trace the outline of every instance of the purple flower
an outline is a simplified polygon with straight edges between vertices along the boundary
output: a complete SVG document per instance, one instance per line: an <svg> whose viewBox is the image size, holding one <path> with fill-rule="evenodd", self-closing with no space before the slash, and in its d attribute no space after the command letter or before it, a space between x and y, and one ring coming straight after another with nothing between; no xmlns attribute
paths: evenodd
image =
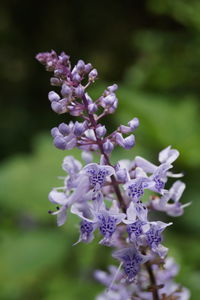
<svg viewBox="0 0 200 300"><path fill-rule="evenodd" d="M83 168L81 162L70 156L65 157L62 166L67 175L59 178L64 180L63 186L55 188L49 193L49 200L56 205L56 211L48 211L52 214L57 216L57 223L59 227L66 222L68 208L80 218L80 234L77 243L81 242L88 243L93 240L97 228L102 237L99 243L119 249L113 253L113 257L120 261L119 269L112 267L109 274L100 271L96 272L96 277L107 286L108 290L97 297L98 300L116 300L133 299L138 300L142 299L151 300L155 298L176 299L189 300L189 293L187 289L181 287L172 280L178 270L175 263L165 258L168 249L162 245L163 232L166 227L172 224L149 220L149 211L153 209L165 212L172 217L182 215L184 209L189 203L183 205L179 202L186 185L180 181L176 181L168 191L164 188L169 177L176 178L182 177L183 174L174 174L170 171L172 164L179 156L179 152L170 146L162 150L158 156L158 165L154 164L139 156L132 160L121 160L112 166L110 160L110 156L115 146L119 145L125 149L130 150L135 144L135 137L132 133L139 125L139 118L134 118L125 125L121 125L115 130L106 136L107 131L105 126L100 123L103 117L114 112L118 105L118 100L116 95L117 85L108 86L101 96L93 101L86 89L97 79L98 71L80 59L72 68L69 56L63 52L59 54L53 51L38 54L36 59L44 65L48 71L54 72L50 79L51 85L61 88L58 92L50 91L48 96L52 110L59 114L68 113L73 116L79 116L81 120L72 122L68 124L62 123L51 130L55 147L64 150L69 150L76 147L82 150L82 159L86 164ZM143 204L142 199L145 188L159 194L151 196L149 202ZM100 164L94 163L91 151L96 151L100 156ZM159 267L162 261L162 268ZM125 275L127 280L123 280Z"/></svg>
<svg viewBox="0 0 200 300"><path fill-rule="evenodd" d="M105 209L106 208L102 206L102 207L97 214L98 222L98 227L100 232L104 237L100 242L101 244L109 246L111 241L112 236L116 229L118 224L122 222L122 221L125 217L125 215L124 213L120 213L119 208L117 204L117 201L114 200L112 205L110 209L109 210Z"/></svg>
<svg viewBox="0 0 200 300"><path fill-rule="evenodd" d="M114 168L110 166L103 165L99 165L95 163L91 163L91 164L86 165L83 170L89 177L91 185L94 189L96 191L100 189L106 181L106 177L109 177L115 173Z"/></svg>
<svg viewBox="0 0 200 300"><path fill-rule="evenodd" d="M66 212L69 206L76 202L83 202L88 200L88 196L87 192L89 191L89 184L88 177L82 175L77 182L76 189L70 194L65 191L66 192L60 192L55 189L52 190L49 194L49 201L50 201L55 204L60 205L61 205L61 208L57 208L59 209L55 212L49 211L52 215L57 215L57 225L60 226L64 224L66 220L67 215ZM64 188L60 188L64 190L66 189Z"/></svg>
<svg viewBox="0 0 200 300"><path fill-rule="evenodd" d="M140 168L136 168L135 174L136 176L136 178L129 181L124 185L124 189L126 190L127 194L132 200L136 202L137 201L142 197L144 193L144 189L149 189L153 188L155 184L153 180L153 179L147 177L146 173Z"/></svg>
<svg viewBox="0 0 200 300"><path fill-rule="evenodd" d="M171 165L167 163L163 163L156 169L150 178L151 179L154 181L154 187L153 185L152 190L158 193L162 194L166 191L164 189L166 181L167 181L167 172L171 167L172 169L172 165Z"/></svg>
<svg viewBox="0 0 200 300"><path fill-rule="evenodd" d="M114 146L112 142L108 139L107 139L105 143L104 141L103 148L105 153L109 155L110 155L110 154L114 148Z"/></svg>
<svg viewBox="0 0 200 300"><path fill-rule="evenodd" d="M145 233L146 237L146 241L149 246L153 252L157 253L161 258L164 258L166 256L168 249L162 245L161 246L162 238L162 233L163 231L166 227L171 225L173 223L167 223L169 224L162 222L159 221L155 222L150 222L150 229Z"/></svg>
<svg viewBox="0 0 200 300"><path fill-rule="evenodd" d="M140 269L141 264L145 263L149 258L148 256L145 256L141 254L133 247L129 248L125 248L114 252L112 256L117 259L121 261L123 264L124 271L127 277L127 280L130 282L134 280Z"/></svg>
<svg viewBox="0 0 200 300"><path fill-rule="evenodd" d="M115 200L113 203L110 209L108 210L105 206L105 205L101 198L101 200L95 203L86 206L86 204L84 207L78 204L73 205L71 209L71 212L77 215L84 220L90 223L91 223L91 225L94 230L98 228L100 232L104 237L100 242L100 244L110 246L112 236L115 231L118 224L122 221L125 216L125 214L119 212L119 209ZM83 239L78 239L81 240Z"/></svg>
<svg viewBox="0 0 200 300"><path fill-rule="evenodd" d="M150 202L151 206L156 210L165 212L169 215L174 217L182 215L184 211L185 210L183 209L191 204L190 202L183 205L182 205L179 201L185 188L185 184L184 183L180 181L176 181L169 190L170 191L166 191L162 196L161 198L157 197ZM168 202L171 200L171 201L169 204Z"/></svg>

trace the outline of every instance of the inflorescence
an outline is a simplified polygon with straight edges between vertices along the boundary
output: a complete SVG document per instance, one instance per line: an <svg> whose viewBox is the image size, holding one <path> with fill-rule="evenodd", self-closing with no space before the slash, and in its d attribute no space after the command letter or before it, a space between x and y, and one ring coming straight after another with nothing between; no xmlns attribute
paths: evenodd
<svg viewBox="0 0 200 300"><path fill-rule="evenodd" d="M87 92L87 88L96 81L98 74L90 63L86 64L80 59L72 69L70 61L70 57L63 52L59 55L53 51L37 54L36 59L45 66L47 71L54 72L50 80L51 85L58 88L60 92L50 91L48 95L52 110L59 114L68 113L73 116L79 117L82 121L63 123L51 130L55 147L64 150L69 150L76 147L82 150L82 157L84 165L72 156L65 156L62 167L67 174L62 187L53 188L49 195L49 200L57 207L56 211L49 211L50 214L57 216L57 225L61 226L65 223L68 211L80 217L80 235L76 244L80 242L89 243L94 240L96 230L101 234L100 244L114 248L112 256L120 262L120 267L110 266L108 273L101 271L95 271L95 277L107 287L106 291L95 299L100 300L123 300L127 299L154 300L187 300L190 296L188 290L173 281L173 277L178 273L178 267L172 258L166 258L168 250L163 244L163 231L172 224L159 221L152 221L149 216L151 211L161 211L172 217L181 216L189 203L183 205L179 202L186 185L178 179L173 184L169 189L164 188L169 177L174 178L182 177L182 174L173 174L171 170L173 162L178 158L179 152L170 146L161 151L158 156L158 166L139 156L130 161L125 159L118 161L116 165L111 165L110 158L113 149L118 145L129 150L135 145L135 137L133 133L139 125L139 118L134 118L125 125L120 125L113 133L108 133L106 127L100 122L104 116L114 113L118 105L118 100L116 96L117 85L108 86L101 96L93 101ZM142 199L145 189L152 191L152 195L148 201L144 203ZM94 163L92 152L100 153L100 163Z"/></svg>

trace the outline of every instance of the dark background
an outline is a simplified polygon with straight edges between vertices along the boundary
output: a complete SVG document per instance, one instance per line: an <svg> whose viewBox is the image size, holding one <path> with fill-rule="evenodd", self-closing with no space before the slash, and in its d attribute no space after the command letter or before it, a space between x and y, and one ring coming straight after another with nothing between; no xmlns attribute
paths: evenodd
<svg viewBox="0 0 200 300"><path fill-rule="evenodd" d="M91 92L94 96L99 95L106 86L114 82L119 84L118 96L120 101L118 113L107 121L112 129L120 123L126 124L132 117L138 116L142 124L136 134L137 145L132 153L116 151L113 161L124 156L132 158L138 153L156 162L158 152L170 144L182 153L176 164L176 171L184 171L187 189L183 197L183 202L192 201L192 206L187 209L184 216L174 220L174 227L169 229L165 244L171 249L171 253L181 265L181 270L178 280L193 291L192 299L198 300L200 275L199 212L200 207L198 194L200 161L199 117L200 73L200 2L195 0L97 1L30 1L0 1L0 77L1 81L0 104L0 131L1 141L0 154L1 160L0 179L1 253L3 263L0 276L0 298L7 300L28 299L46 299L50 300L79 299L84 292L88 299L92 299L101 286L94 282L91 271L95 268L105 267L111 262L109 249L102 250L99 245L81 245L76 248L70 247L79 235L76 227L77 219L71 218L63 228L56 228L53 219L46 213L50 205L46 199L49 191L53 186L59 186L55 177L61 174L60 164L65 154L53 148L49 132L51 128L66 120L66 116L58 116L51 111L46 94L52 89L49 85L49 75L35 59L35 55L39 52L53 49L59 52L63 50L70 55L73 63L81 58L95 66L99 73L99 80ZM74 155L80 155L75 150Z"/></svg>

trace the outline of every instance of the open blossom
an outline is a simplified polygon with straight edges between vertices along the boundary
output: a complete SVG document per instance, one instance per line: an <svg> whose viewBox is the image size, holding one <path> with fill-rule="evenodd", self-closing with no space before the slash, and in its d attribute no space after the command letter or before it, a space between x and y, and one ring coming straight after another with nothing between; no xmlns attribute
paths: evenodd
<svg viewBox="0 0 200 300"><path fill-rule="evenodd" d="M128 150L135 146L135 131L139 125L139 119L135 117L128 121L126 125L121 124L112 132L101 122L104 116L114 113L118 106L117 84L109 85L97 99L92 99L87 89L98 79L98 71L89 63L80 60L72 67L69 55L63 52L58 55L54 50L50 52L39 53L36 58L52 75L50 82L53 88L48 94L50 105L53 111L58 114L63 114L67 113L80 119L67 123L62 123L52 128L51 133L55 147L64 151L76 148L82 150L82 162L72 156L66 156L63 161L62 167L66 175L62 177L63 183L61 187L53 188L49 194L49 201L56 206L56 210L48 213L57 216L57 225L61 226L66 222L68 212L74 214L80 219L78 241L74 244L95 242L100 235L99 245L113 248L112 257L119 262L119 266L110 266L108 274L104 271L95 271L95 277L106 286L107 290L97 296L96 300L163 300L167 299L188 300L190 296L190 291L173 281L179 269L173 260L167 257L168 248L163 245L165 229L173 223L163 223L159 220L151 220L155 217L151 212L161 211L172 217L181 216L184 212L184 208L191 203L182 204L180 200L186 185L180 180L175 181L169 189L168 184L168 178L182 178L182 173L175 174L172 172L173 164L179 155L179 151L169 146L159 152L157 165L140 156L136 156L133 160L122 159L113 165L110 159L112 151L118 146ZM100 155L100 160L93 161L92 151ZM148 200L144 202L144 194L147 189L151 194Z"/></svg>

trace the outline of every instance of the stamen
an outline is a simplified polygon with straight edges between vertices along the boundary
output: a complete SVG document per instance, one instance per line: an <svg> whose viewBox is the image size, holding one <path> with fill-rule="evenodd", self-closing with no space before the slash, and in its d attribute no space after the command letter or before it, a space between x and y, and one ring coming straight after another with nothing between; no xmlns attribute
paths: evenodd
<svg viewBox="0 0 200 300"><path fill-rule="evenodd" d="M121 262L112 280L109 286L106 291L108 293L111 289L113 286L118 275L123 264L123 262Z"/></svg>

